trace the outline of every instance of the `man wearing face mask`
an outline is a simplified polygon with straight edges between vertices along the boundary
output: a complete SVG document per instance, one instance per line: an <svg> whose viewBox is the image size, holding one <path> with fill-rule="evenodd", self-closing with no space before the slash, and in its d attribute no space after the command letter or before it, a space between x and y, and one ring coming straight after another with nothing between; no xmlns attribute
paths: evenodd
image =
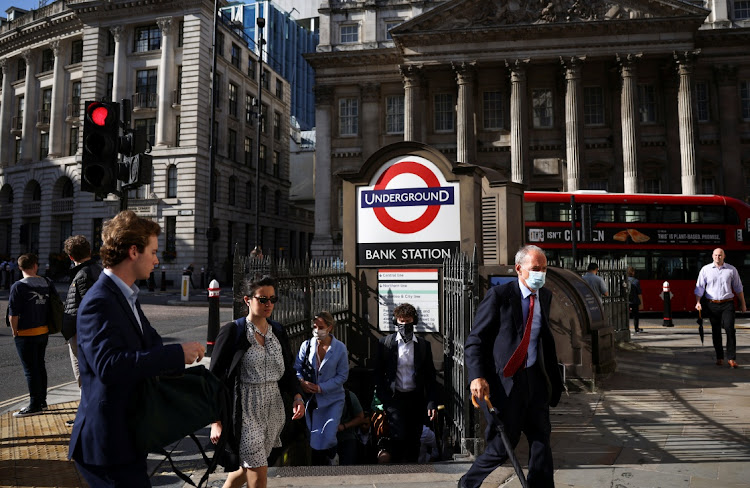
<svg viewBox="0 0 750 488"><path fill-rule="evenodd" d="M328 465L337 464L337 432L345 402L345 391L343 386L347 379L349 371L347 346L333 336L335 321L331 313L327 311L321 311L314 318L312 326L312 337L301 345L295 364L295 369L303 391L315 399L309 402L305 412L307 425L310 433L311 459L312 465Z"/></svg>
<svg viewBox="0 0 750 488"><path fill-rule="evenodd" d="M515 255L515 270L519 279L489 289L477 310L473 328L465 344L465 357L472 396L477 400L484 412L490 426L493 421L484 400L487 394L498 412L512 446L516 446L523 431L529 443L528 482L529 487L554 487L552 454L550 446L551 429L549 407L556 406L560 398L563 386L557 363L556 349L549 323L549 315L552 293L543 287L546 276L547 262L544 252L537 246L524 246ZM509 458L500 437L494 428L488 427L486 433L487 447L458 483L458 487L477 488L492 471Z"/></svg>
<svg viewBox="0 0 750 488"><path fill-rule="evenodd" d="M419 456L422 427L427 417L431 420L435 420L437 403L436 398L435 373L430 342L414 335L414 328L418 321L417 311L411 304L405 303L395 307L393 315L397 332L380 339L375 358L376 393L384 407L389 428L390 442L385 448L391 456L391 462L417 462Z"/></svg>

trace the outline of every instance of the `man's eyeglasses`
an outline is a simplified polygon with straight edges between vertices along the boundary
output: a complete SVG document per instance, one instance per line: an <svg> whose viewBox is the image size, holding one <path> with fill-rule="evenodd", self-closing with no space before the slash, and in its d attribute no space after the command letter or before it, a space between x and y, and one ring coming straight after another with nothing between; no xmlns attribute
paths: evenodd
<svg viewBox="0 0 750 488"><path fill-rule="evenodd" d="M251 297L254 298L258 300L261 304L265 304L269 302L269 301L273 304L277 303L278 299L279 299L278 296L274 295L270 297L259 296L255 296Z"/></svg>

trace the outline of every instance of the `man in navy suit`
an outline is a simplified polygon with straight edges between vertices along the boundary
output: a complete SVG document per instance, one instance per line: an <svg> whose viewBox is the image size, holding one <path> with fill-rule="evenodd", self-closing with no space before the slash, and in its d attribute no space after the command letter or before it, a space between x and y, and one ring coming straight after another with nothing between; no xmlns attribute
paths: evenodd
<svg viewBox="0 0 750 488"><path fill-rule="evenodd" d="M543 288L546 276L547 262L544 252L536 246L525 246L515 255L515 269L519 279L490 289L477 309L473 328L465 343L465 355L472 396L480 402L489 425L486 433L487 447L458 483L458 487L477 488L492 471L509 458L500 437L491 425L493 421L483 399L488 395L499 414L512 445L516 446L523 431L529 443L529 463L528 482L530 487L554 487L552 454L550 446L551 426L548 407L556 406L560 398L563 386L557 363L556 349L549 323L549 315L552 293Z"/></svg>
<svg viewBox="0 0 750 488"><path fill-rule="evenodd" d="M404 303L394 309L394 323L399 331L379 339L375 361L376 392L385 409L390 439L389 445L383 447L390 456L390 462L417 462L420 448L420 439L425 418L435 419L436 409L435 373L430 342L423 338L419 338L414 335L414 328L418 320L416 309L410 304Z"/></svg>
<svg viewBox="0 0 750 488"><path fill-rule="evenodd" d="M204 347L198 342L166 345L144 315L137 300L138 288L133 284L138 280L148 278L152 270L159 262L156 254L161 230L158 223L139 217L133 211L122 211L104 226L100 253L105 270L83 299L78 310L77 328L78 356L82 394L69 445L69 457L75 460L78 469L91 487L151 487L146 468L146 453L136 450L128 430L127 413L129 402L137 385L147 378L165 373L178 373L204 355Z"/></svg>

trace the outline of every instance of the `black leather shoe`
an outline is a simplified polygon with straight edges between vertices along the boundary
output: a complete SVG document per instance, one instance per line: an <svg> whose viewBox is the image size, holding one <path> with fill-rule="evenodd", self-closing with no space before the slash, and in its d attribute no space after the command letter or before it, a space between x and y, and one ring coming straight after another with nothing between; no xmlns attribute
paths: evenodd
<svg viewBox="0 0 750 488"><path fill-rule="evenodd" d="M457 483L457 488L466 488L466 485L464 484L463 477L460 477Z"/></svg>

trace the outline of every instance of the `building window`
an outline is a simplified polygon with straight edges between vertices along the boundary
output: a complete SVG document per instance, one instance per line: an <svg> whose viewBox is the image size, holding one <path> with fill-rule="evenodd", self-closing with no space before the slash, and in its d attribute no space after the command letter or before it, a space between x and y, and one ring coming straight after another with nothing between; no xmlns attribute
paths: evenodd
<svg viewBox="0 0 750 488"><path fill-rule="evenodd" d="M710 120L709 99L709 90L707 82L696 82L695 88L696 90L697 118L699 122L706 122Z"/></svg>
<svg viewBox="0 0 750 488"><path fill-rule="evenodd" d="M71 92L71 105L70 116L77 119L80 115L81 105L81 81L77 81L72 83Z"/></svg>
<svg viewBox="0 0 750 488"><path fill-rule="evenodd" d="M221 109L221 95L222 77L220 73L216 73L214 77L213 89L214 91L214 103L217 108Z"/></svg>
<svg viewBox="0 0 750 488"><path fill-rule="evenodd" d="M50 122L51 109L52 99L52 88L42 90L41 105L41 109L38 114L38 118L37 123L44 125L48 125Z"/></svg>
<svg viewBox="0 0 750 488"><path fill-rule="evenodd" d="M249 137L245 137L244 142L244 158L246 166L252 167L252 156L253 158L252 149L252 141Z"/></svg>
<svg viewBox="0 0 750 488"><path fill-rule="evenodd" d="M385 22L385 27L386 31L385 36L386 40L392 40L391 32L390 31L402 23L402 21L398 20L400 21L389 21Z"/></svg>
<svg viewBox="0 0 750 488"><path fill-rule="evenodd" d="M256 61L249 54L248 59L248 66L247 73L248 77L249 77L254 80L256 79Z"/></svg>
<svg viewBox="0 0 750 488"><path fill-rule="evenodd" d="M502 95L500 91L483 92L483 117L484 129L492 130L503 129L503 116Z"/></svg>
<svg viewBox="0 0 750 488"><path fill-rule="evenodd" d="M15 157L14 162L18 164L21 160L22 154L22 142L21 138L16 138L15 141L15 149L14 153Z"/></svg>
<svg viewBox="0 0 750 488"><path fill-rule="evenodd" d="M276 111L274 112L273 127L273 131L274 139L276 140L280 140L281 138L281 113L280 113Z"/></svg>
<svg viewBox="0 0 750 488"><path fill-rule="evenodd" d="M268 107L266 104L262 104L261 109L259 116L259 122L261 125L261 132L265 134L267 131L267 117Z"/></svg>
<svg viewBox="0 0 750 488"><path fill-rule="evenodd" d="M638 84L638 95L639 119L641 123L652 123L656 122L656 100L655 87L650 84Z"/></svg>
<svg viewBox="0 0 750 488"><path fill-rule="evenodd" d="M217 201L218 189L219 185L218 184L219 175L215 172L214 171L213 176L211 183L211 193L210 197L212 202L216 202Z"/></svg>
<svg viewBox="0 0 750 488"><path fill-rule="evenodd" d="M240 66L240 47L233 43L232 42L231 49L231 64L237 68L237 69L241 69Z"/></svg>
<svg viewBox="0 0 750 488"><path fill-rule="evenodd" d="M343 43L355 43L359 42L359 24L350 24L348 25L342 25L340 28L340 41L343 45Z"/></svg>
<svg viewBox="0 0 750 488"><path fill-rule="evenodd" d="M230 129L228 130L227 151L227 155L230 160L236 161L237 145L237 131Z"/></svg>
<svg viewBox="0 0 750 488"><path fill-rule="evenodd" d="M25 79L27 68L25 59L21 58L19 58L17 64L17 71L16 80L21 80Z"/></svg>
<svg viewBox="0 0 750 488"><path fill-rule="evenodd" d="M281 209L281 192L277 189L274 194L274 210L276 215L280 215L282 214Z"/></svg>
<svg viewBox="0 0 750 488"><path fill-rule="evenodd" d="M134 108L157 108L157 75L158 69L150 69L148 70L139 70L136 74L136 88L135 99L133 105Z"/></svg>
<svg viewBox="0 0 750 488"><path fill-rule="evenodd" d="M229 107L229 114L234 117L237 117L237 113L238 99L237 101L238 93L238 86L232 83L229 83L229 91L228 95Z"/></svg>
<svg viewBox="0 0 750 488"><path fill-rule="evenodd" d="M282 80L277 78L276 81L276 97L279 99L283 99L284 92L284 88Z"/></svg>
<svg viewBox="0 0 750 488"><path fill-rule="evenodd" d="M250 93L246 93L245 102L245 106L246 116L245 120L246 124L253 125L254 109L254 97Z"/></svg>
<svg viewBox="0 0 750 488"><path fill-rule="evenodd" d="M116 45L115 38L111 30L107 30L107 46L105 54L107 56L113 56L115 53Z"/></svg>
<svg viewBox="0 0 750 488"><path fill-rule="evenodd" d="M339 100L339 134L342 136L356 136L358 133L358 99L354 98L344 98Z"/></svg>
<svg viewBox="0 0 750 488"><path fill-rule="evenodd" d="M156 25L152 25L148 26L143 26L135 29L134 42L134 52L146 52L160 49L161 39L161 29Z"/></svg>
<svg viewBox="0 0 750 488"><path fill-rule="evenodd" d="M178 32L177 47L183 47L184 43L184 21L180 21L178 25Z"/></svg>
<svg viewBox="0 0 750 488"><path fill-rule="evenodd" d="M264 186L261 188L260 199L260 211L262 212L266 212L267 198L267 188L268 187Z"/></svg>
<svg viewBox="0 0 750 488"><path fill-rule="evenodd" d="M17 97L16 110L16 119L13 125L15 129L19 130L23 129L23 121L25 106L25 100L24 96Z"/></svg>
<svg viewBox="0 0 750 488"><path fill-rule="evenodd" d="M454 130L454 109L453 94L436 94L434 98L434 130L437 132L449 132Z"/></svg>
<svg viewBox="0 0 750 488"><path fill-rule="evenodd" d="M261 144L259 148L259 157L258 155L259 160L258 162L260 171L264 173L266 172L266 146L262 144Z"/></svg>
<svg viewBox="0 0 750 488"><path fill-rule="evenodd" d="M166 216L165 219L165 254L171 256L176 256L177 249L176 246L177 237L176 234L176 216Z"/></svg>
<svg viewBox="0 0 750 488"><path fill-rule="evenodd" d="M647 193L657 194L661 193L661 180L657 178L648 178L644 180L644 192Z"/></svg>
<svg viewBox="0 0 750 488"><path fill-rule="evenodd" d="M71 64L74 64L82 62L83 54L83 40L74 40L71 45Z"/></svg>
<svg viewBox="0 0 750 488"><path fill-rule="evenodd" d="M533 126L536 128L551 128L553 125L553 104L552 91L548 89L532 90L533 118Z"/></svg>
<svg viewBox="0 0 750 488"><path fill-rule="evenodd" d="M604 113L603 92L601 87L584 87L583 91L584 101L584 125L604 125Z"/></svg>
<svg viewBox="0 0 750 488"><path fill-rule="evenodd" d="M254 207L253 206L253 183L252 181L248 181L245 185L245 207L249 209Z"/></svg>
<svg viewBox="0 0 750 488"><path fill-rule="evenodd" d="M750 1L742 0L744 1L739 1L735 0L734 5L734 18L737 20L750 19Z"/></svg>
<svg viewBox="0 0 750 488"><path fill-rule="evenodd" d="M224 57L223 51L224 41L224 35L222 32L218 32L216 36L217 40L216 41L216 51L218 56Z"/></svg>
<svg viewBox="0 0 750 488"><path fill-rule="evenodd" d="M715 182L713 177L703 177L701 183L702 193L711 195L715 194Z"/></svg>
<svg viewBox="0 0 750 488"><path fill-rule="evenodd" d="M49 152L49 132L40 132L40 149L39 158L40 160L44 159L48 156Z"/></svg>
<svg viewBox="0 0 750 488"><path fill-rule="evenodd" d="M175 137L175 146L179 148L181 141L181 116L176 116L175 123L176 132Z"/></svg>
<svg viewBox="0 0 750 488"><path fill-rule="evenodd" d="M52 49L45 49L42 53L42 61L41 72L48 72L54 70L54 53Z"/></svg>
<svg viewBox="0 0 750 488"><path fill-rule="evenodd" d="M182 79L183 81L183 65L178 65L177 69L176 88L172 103L176 105L180 105L181 103Z"/></svg>
<svg viewBox="0 0 750 488"><path fill-rule="evenodd" d="M156 118L149 118L145 119L139 119L134 121L134 129L142 129L146 131L148 141L151 146L155 146L155 134Z"/></svg>
<svg viewBox="0 0 750 488"><path fill-rule="evenodd" d="M176 198L177 196L178 179L177 178L178 174L176 165L172 164L173 165L169 165L167 172L167 198Z"/></svg>
<svg viewBox="0 0 750 488"><path fill-rule="evenodd" d="M589 181L587 190L608 191L608 181L605 179L594 179Z"/></svg>
<svg viewBox="0 0 750 488"><path fill-rule="evenodd" d="M743 120L750 120L750 80L743 80L740 84L740 89L741 111L742 116Z"/></svg>
<svg viewBox="0 0 750 488"><path fill-rule="evenodd" d="M79 131L78 127L73 127L70 129L69 140L69 156L73 156L77 154L79 145Z"/></svg>
<svg viewBox="0 0 750 488"><path fill-rule="evenodd" d="M404 95L386 96L386 132L389 134L402 134L404 131Z"/></svg>
<svg viewBox="0 0 750 488"><path fill-rule="evenodd" d="M233 175L229 178L228 189L228 204L234 206L236 203L236 179Z"/></svg>
<svg viewBox="0 0 750 488"><path fill-rule="evenodd" d="M278 151L273 151L272 168L273 176L278 177L280 176L280 152Z"/></svg>
<svg viewBox="0 0 750 488"><path fill-rule="evenodd" d="M268 90L270 90L270 85L271 75L269 70L264 69L263 71L262 78L262 85L263 89Z"/></svg>
<svg viewBox="0 0 750 488"><path fill-rule="evenodd" d="M113 73L106 73L105 88L105 99L109 101L112 101L113 95L113 84L114 82L113 77Z"/></svg>

